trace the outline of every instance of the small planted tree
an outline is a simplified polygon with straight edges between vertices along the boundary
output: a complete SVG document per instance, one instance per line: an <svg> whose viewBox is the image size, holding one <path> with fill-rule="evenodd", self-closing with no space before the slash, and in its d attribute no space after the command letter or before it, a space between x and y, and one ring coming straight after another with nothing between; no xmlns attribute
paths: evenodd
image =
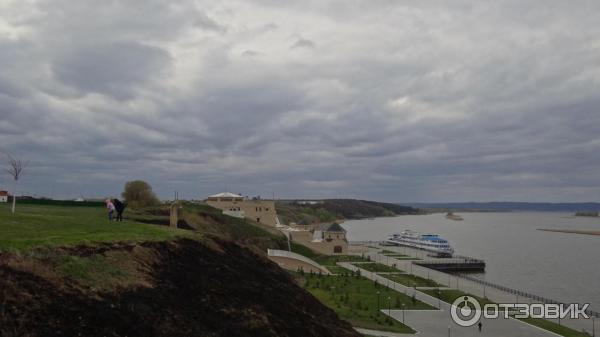
<svg viewBox="0 0 600 337"><path fill-rule="evenodd" d="M26 166L27 166L27 162L23 162L22 160L13 158L10 154L7 154L8 167L4 169L11 177L14 181L14 184L12 200L12 212L14 215L16 208L16 203L17 189L18 181L21 177Z"/></svg>

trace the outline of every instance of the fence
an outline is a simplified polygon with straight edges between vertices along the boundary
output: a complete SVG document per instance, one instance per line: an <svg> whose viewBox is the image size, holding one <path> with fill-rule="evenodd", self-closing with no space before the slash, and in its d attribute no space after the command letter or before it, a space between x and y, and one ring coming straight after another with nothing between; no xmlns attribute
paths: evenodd
<svg viewBox="0 0 600 337"><path fill-rule="evenodd" d="M483 285L487 287L493 288L512 294L520 296L525 298L529 298L540 303L547 304L564 304L564 303L551 299L540 296L519 290L500 285L486 281L475 278L470 276L459 274L458 276L464 279ZM588 309L584 311L587 315L597 317L595 318L600 318L600 313L593 310Z"/></svg>

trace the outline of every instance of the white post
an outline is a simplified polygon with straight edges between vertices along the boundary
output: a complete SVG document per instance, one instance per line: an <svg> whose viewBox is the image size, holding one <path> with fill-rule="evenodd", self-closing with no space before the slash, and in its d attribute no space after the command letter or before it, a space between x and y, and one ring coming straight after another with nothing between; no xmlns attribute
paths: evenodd
<svg viewBox="0 0 600 337"><path fill-rule="evenodd" d="M17 185L17 180L15 180L14 185L13 192L12 209L12 214L15 214L16 203Z"/></svg>

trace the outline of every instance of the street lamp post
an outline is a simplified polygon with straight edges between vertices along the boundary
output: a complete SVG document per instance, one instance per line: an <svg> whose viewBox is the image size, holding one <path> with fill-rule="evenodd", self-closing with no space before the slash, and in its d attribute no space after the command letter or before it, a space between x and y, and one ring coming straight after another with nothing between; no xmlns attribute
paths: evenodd
<svg viewBox="0 0 600 337"><path fill-rule="evenodd" d="M450 331L451 327L449 325L448 327L448 337L450 337Z"/></svg>
<svg viewBox="0 0 600 337"><path fill-rule="evenodd" d="M404 325L405 321L405 303L402 303L402 322Z"/></svg>
<svg viewBox="0 0 600 337"><path fill-rule="evenodd" d="M391 316L391 297L388 297L388 316Z"/></svg>
<svg viewBox="0 0 600 337"><path fill-rule="evenodd" d="M593 318L592 316L592 333L593 331L592 337L595 337L595 317L596 319L595 315Z"/></svg>
<svg viewBox="0 0 600 337"><path fill-rule="evenodd" d="M438 300L438 306L441 311L441 293L440 289L437 290Z"/></svg>
<svg viewBox="0 0 600 337"><path fill-rule="evenodd" d="M377 311L379 314L380 308L380 291L375 292L377 293Z"/></svg>

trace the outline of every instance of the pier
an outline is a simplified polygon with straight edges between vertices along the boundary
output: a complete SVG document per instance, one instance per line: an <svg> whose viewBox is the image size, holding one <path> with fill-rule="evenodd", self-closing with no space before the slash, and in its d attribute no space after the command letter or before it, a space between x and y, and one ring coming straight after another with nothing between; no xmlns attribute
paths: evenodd
<svg viewBox="0 0 600 337"><path fill-rule="evenodd" d="M497 303L522 303L561 304L562 302L476 278L458 272L459 270L452 268L444 270L438 267L446 264L451 265L452 261L443 262L438 260L453 260L454 258L439 258L428 257L427 252L409 247L380 245L380 242L372 241L354 242L349 249L355 254L359 253L375 262L395 268L407 274L413 275L433 281L448 289L455 289L481 298L485 298ZM569 318L559 319L545 319L551 322L568 327L577 331L582 331L590 336L595 335L595 321L600 318L600 312L595 311L588 308L584 311L591 319L580 318L576 319ZM376 278L384 284L385 280L381 279L379 275L363 270L360 275ZM479 260L462 256L455 256L456 259L469 260L464 263L476 265ZM419 294L420 288L414 286L412 293ZM547 336L556 334L547 331L542 335ZM431 322L431 316L426 316L422 319ZM425 327L413 326L423 332ZM497 336L507 336L506 332ZM440 320L448 317L444 316L440 316ZM493 322L488 320L486 326ZM398 320L397 316L391 315ZM437 264L438 270L434 268ZM394 287L399 286L394 283Z"/></svg>
<svg viewBox="0 0 600 337"><path fill-rule="evenodd" d="M433 256L433 253L423 250L405 246L393 245L389 245L382 242L368 241L355 241L349 243L352 245L357 245L370 246L374 248L381 249L392 252L387 254L393 257L394 253L406 256L400 259L410 261L416 265L444 272L484 272L486 264L484 260L458 255L453 255L453 257L439 257Z"/></svg>

